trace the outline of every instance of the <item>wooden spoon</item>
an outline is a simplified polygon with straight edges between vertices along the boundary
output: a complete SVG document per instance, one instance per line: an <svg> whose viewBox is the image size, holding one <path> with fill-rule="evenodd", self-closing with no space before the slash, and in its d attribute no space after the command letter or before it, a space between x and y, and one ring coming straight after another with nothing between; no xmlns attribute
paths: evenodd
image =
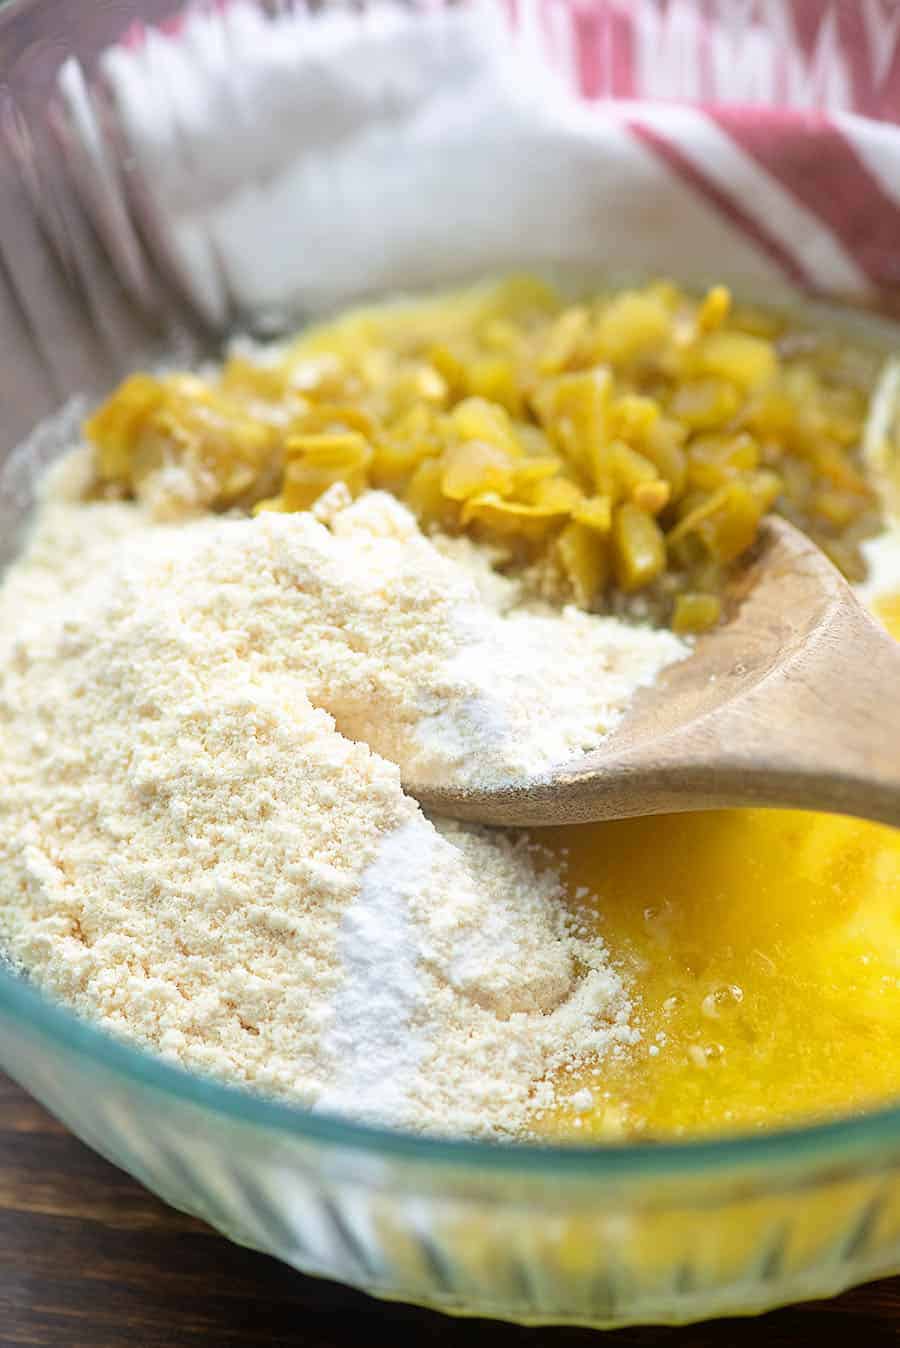
<svg viewBox="0 0 900 1348"><path fill-rule="evenodd" d="M691 657L668 668L651 688L638 694L625 718L600 748L537 779L484 789L408 787L424 806L437 813L497 825L552 825L692 810L752 806L790 807L855 815L900 826L900 647L868 616L836 569L808 539L783 520L768 520L749 563L736 576L725 597L725 619L716 630L698 639Z"/></svg>

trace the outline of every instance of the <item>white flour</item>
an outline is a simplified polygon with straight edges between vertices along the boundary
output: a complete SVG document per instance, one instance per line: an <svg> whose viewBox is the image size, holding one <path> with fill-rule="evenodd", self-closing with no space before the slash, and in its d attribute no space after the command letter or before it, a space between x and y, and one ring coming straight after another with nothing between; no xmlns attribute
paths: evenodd
<svg viewBox="0 0 900 1348"><path fill-rule="evenodd" d="M335 1078L318 1102L320 1109L351 1113L355 1110L381 1118L393 1118L406 1106L410 1083L416 1074L423 1051L423 1037L413 1025L421 994L415 934L411 929L410 899L427 887L433 864L434 835L421 828L417 819L386 836L373 863L363 871L358 895L344 913L336 949L345 980L323 1045L335 1065Z"/></svg>
<svg viewBox="0 0 900 1348"><path fill-rule="evenodd" d="M31 543L0 591L0 874L0 942L15 963L82 1012L182 1063L320 1108L422 1131L522 1135L534 1110L553 1102L552 1072L631 1042L628 996L601 945L576 932L556 873L522 840L427 819L401 788L400 777L532 771L597 740L636 687L684 649L670 634L637 630L581 614L529 611L511 582L491 576L471 546L432 547L394 499L374 493L343 509L339 496L313 515L265 515L254 521L208 518L180 526L149 525L134 506L45 502Z"/></svg>

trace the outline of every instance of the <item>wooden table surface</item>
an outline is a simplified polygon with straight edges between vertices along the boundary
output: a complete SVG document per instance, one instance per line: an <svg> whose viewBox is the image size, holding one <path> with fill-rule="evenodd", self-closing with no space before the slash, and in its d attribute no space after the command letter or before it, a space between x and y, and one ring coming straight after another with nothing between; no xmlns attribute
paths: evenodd
<svg viewBox="0 0 900 1348"><path fill-rule="evenodd" d="M0 1075L0 1344L87 1348L179 1348L183 1345L279 1345L312 1348L356 1348L371 1338L395 1348L426 1343L439 1348L538 1348L584 1348L599 1341L592 1332L566 1329L530 1330L482 1321L463 1321L374 1300L333 1283L306 1278L274 1260L233 1246L203 1225L168 1208L75 1139L8 1079ZM612 1348L780 1348L784 1345L846 1343L866 1348L897 1342L900 1335L900 1278L869 1285L829 1302L803 1305L753 1320L732 1320L674 1330L654 1328L619 1331L603 1340Z"/></svg>

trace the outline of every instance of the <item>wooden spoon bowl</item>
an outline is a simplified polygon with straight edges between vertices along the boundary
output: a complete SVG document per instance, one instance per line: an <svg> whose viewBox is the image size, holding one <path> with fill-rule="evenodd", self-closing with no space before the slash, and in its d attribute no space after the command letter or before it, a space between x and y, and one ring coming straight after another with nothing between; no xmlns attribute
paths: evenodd
<svg viewBox="0 0 900 1348"><path fill-rule="evenodd" d="M699 638L691 658L669 667L652 687L638 694L625 718L600 748L530 781L482 789L407 787L425 807L438 814L499 825L553 825L681 811L746 806L780 806L856 815L900 826L900 649L866 612L836 569L806 537L781 519L768 520L750 560L735 577L725 597L725 620L713 631Z"/></svg>

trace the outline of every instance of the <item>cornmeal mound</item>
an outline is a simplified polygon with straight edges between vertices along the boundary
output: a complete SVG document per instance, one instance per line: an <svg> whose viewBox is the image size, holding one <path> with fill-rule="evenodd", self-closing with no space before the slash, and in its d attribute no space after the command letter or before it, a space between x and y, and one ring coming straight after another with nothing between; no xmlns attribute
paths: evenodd
<svg viewBox="0 0 900 1348"><path fill-rule="evenodd" d="M428 819L401 787L401 772L497 771L569 752L621 708L629 690L682 651L676 637L592 616L517 612L511 585L439 552L394 498L371 492L353 504L334 499L328 524L309 513L152 525L136 505L44 502L29 548L5 578L0 604L0 947L19 968L83 1014L190 1067L315 1107L414 1130L523 1136L537 1113L552 1107L557 1073L603 1060L634 1040L628 991L604 949L566 902L558 866L524 840ZM550 657L570 661L538 705Z"/></svg>

